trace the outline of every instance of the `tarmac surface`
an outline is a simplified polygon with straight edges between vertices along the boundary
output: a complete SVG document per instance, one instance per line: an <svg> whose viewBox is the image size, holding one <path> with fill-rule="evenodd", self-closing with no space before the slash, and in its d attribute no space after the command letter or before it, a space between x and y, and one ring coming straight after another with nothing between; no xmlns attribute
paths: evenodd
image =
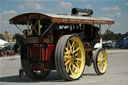
<svg viewBox="0 0 128 85"><path fill-rule="evenodd" d="M56 71L52 71L47 78L41 81L38 81L30 79L26 76L25 75L24 79L20 79L18 73L19 75L20 61L20 56L17 55L13 56L0 57L0 85L33 85L128 85L128 50L108 50L107 52L109 57L108 58L108 67L107 71L104 75L100 76L97 76L94 71L93 66L93 64L91 67L87 67L86 65L85 70L82 76L79 80L73 81L65 81L60 77Z"/></svg>

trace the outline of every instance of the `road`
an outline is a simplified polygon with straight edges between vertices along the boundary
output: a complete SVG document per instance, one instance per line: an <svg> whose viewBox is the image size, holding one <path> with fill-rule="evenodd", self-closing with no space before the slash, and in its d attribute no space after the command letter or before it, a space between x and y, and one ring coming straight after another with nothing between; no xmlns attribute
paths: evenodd
<svg viewBox="0 0 128 85"><path fill-rule="evenodd" d="M0 85L33 85L128 85L128 50L111 50L107 51L109 57L108 58L108 68L107 72L103 75L101 76L97 76L94 71L93 66L89 67L86 66L85 69L85 71L83 75L79 80L73 81L65 81L60 77L56 71L51 72L49 76L45 79L41 81L35 81L30 79L26 76L25 75L24 79L19 79L18 74L18 70L20 67L20 61L19 56L1 57L0 60Z"/></svg>

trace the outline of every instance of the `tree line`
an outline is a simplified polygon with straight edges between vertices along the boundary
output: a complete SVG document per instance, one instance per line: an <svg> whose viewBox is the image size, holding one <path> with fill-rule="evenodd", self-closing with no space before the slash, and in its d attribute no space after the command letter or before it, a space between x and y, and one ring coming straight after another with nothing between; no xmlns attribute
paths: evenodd
<svg viewBox="0 0 128 85"><path fill-rule="evenodd" d="M109 30L106 30L104 34L103 34L100 36L104 39L102 40L117 40L118 41L123 38L128 37L128 32L127 32L124 34L119 33L115 33Z"/></svg>

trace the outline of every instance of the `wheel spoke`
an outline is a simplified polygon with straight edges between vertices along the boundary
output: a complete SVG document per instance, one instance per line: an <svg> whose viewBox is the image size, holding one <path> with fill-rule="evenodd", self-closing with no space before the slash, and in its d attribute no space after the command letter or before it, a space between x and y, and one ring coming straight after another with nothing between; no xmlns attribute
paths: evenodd
<svg viewBox="0 0 128 85"><path fill-rule="evenodd" d="M102 63L101 65L101 70L103 70L103 66L104 67Z"/></svg>
<svg viewBox="0 0 128 85"><path fill-rule="evenodd" d="M69 72L69 65L66 65L66 71Z"/></svg>
<svg viewBox="0 0 128 85"><path fill-rule="evenodd" d="M67 74L71 68L71 63L68 65L66 65L66 68Z"/></svg>
<svg viewBox="0 0 128 85"><path fill-rule="evenodd" d="M102 53L101 52L101 57L103 60L104 57Z"/></svg>
<svg viewBox="0 0 128 85"><path fill-rule="evenodd" d="M105 59L103 59L102 62L105 63Z"/></svg>
<svg viewBox="0 0 128 85"><path fill-rule="evenodd" d="M75 46L72 46L72 52L74 52L75 48Z"/></svg>
<svg viewBox="0 0 128 85"><path fill-rule="evenodd" d="M66 55L64 57L64 61L66 61L70 59L70 56Z"/></svg>
<svg viewBox="0 0 128 85"><path fill-rule="evenodd" d="M79 69L73 64L73 66L75 69L75 73L77 73Z"/></svg>
<svg viewBox="0 0 128 85"><path fill-rule="evenodd" d="M77 61L82 61L82 59L80 58L76 58Z"/></svg>
<svg viewBox="0 0 128 85"><path fill-rule="evenodd" d="M76 69L76 66L73 64L72 63L73 69Z"/></svg>
<svg viewBox="0 0 128 85"><path fill-rule="evenodd" d="M101 72L102 68L101 64L98 64L98 67Z"/></svg>
<svg viewBox="0 0 128 85"><path fill-rule="evenodd" d="M98 60L99 58L102 62L102 54L100 53L98 57Z"/></svg>
<svg viewBox="0 0 128 85"><path fill-rule="evenodd" d="M103 71L104 69L104 65L102 64L104 63L100 64L100 71Z"/></svg>
<svg viewBox="0 0 128 85"><path fill-rule="evenodd" d="M97 64L101 64L103 62L100 61L99 60Z"/></svg>
<svg viewBox="0 0 128 85"><path fill-rule="evenodd" d="M80 68L78 64L79 63L75 63L78 70Z"/></svg>
<svg viewBox="0 0 128 85"><path fill-rule="evenodd" d="M72 64L72 70L74 73L75 69L74 64Z"/></svg>
<svg viewBox="0 0 128 85"><path fill-rule="evenodd" d="M100 58L101 60L102 56L102 55L100 51L98 58Z"/></svg>
<svg viewBox="0 0 128 85"><path fill-rule="evenodd" d="M76 53L75 56L78 56L78 53Z"/></svg>
<svg viewBox="0 0 128 85"><path fill-rule="evenodd" d="M66 52L63 54L67 55L65 54L70 54L70 52L66 46L65 48Z"/></svg>
<svg viewBox="0 0 128 85"><path fill-rule="evenodd" d="M70 58L70 56L66 55L65 54L64 58Z"/></svg>
<svg viewBox="0 0 128 85"><path fill-rule="evenodd" d="M72 52L74 53L80 50L80 47L77 48L77 49Z"/></svg>
<svg viewBox="0 0 128 85"><path fill-rule="evenodd" d="M70 52L72 52L72 47L70 41L68 41L67 45L69 49Z"/></svg>
<svg viewBox="0 0 128 85"><path fill-rule="evenodd" d="M103 63L103 67L104 67L106 63L105 59L103 59L102 62Z"/></svg>
<svg viewBox="0 0 128 85"><path fill-rule="evenodd" d="M68 46L71 47L71 45L69 41L68 42Z"/></svg>
<svg viewBox="0 0 128 85"><path fill-rule="evenodd" d="M68 52L63 53L66 55L70 53Z"/></svg>
<svg viewBox="0 0 128 85"><path fill-rule="evenodd" d="M72 46L73 47L75 43L75 41L73 41Z"/></svg>
<svg viewBox="0 0 128 85"><path fill-rule="evenodd" d="M72 75L74 74L73 69L73 65L72 68L70 66L70 71Z"/></svg>
<svg viewBox="0 0 128 85"><path fill-rule="evenodd" d="M66 52L69 52L68 48L66 46L65 48Z"/></svg>
<svg viewBox="0 0 128 85"><path fill-rule="evenodd" d="M69 72L71 69L71 62L69 66Z"/></svg>
<svg viewBox="0 0 128 85"><path fill-rule="evenodd" d="M69 60L65 62L65 66L66 65L70 63L70 60Z"/></svg>
<svg viewBox="0 0 128 85"><path fill-rule="evenodd" d="M98 59L98 62L96 63L101 64L102 63L102 59Z"/></svg>
<svg viewBox="0 0 128 85"><path fill-rule="evenodd" d="M105 65L105 63L103 63L103 68Z"/></svg>

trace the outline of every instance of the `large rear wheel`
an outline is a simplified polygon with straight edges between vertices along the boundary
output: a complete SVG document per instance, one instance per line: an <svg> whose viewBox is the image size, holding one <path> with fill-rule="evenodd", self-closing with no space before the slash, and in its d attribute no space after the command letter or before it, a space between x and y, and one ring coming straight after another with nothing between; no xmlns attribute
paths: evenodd
<svg viewBox="0 0 128 85"><path fill-rule="evenodd" d="M59 73L64 79L65 80L75 80L80 78L84 70L85 64L85 52L83 44L79 37L74 35L65 35L61 37L56 46L55 53L55 62L56 68Z"/></svg>
<svg viewBox="0 0 128 85"><path fill-rule="evenodd" d="M93 63L94 69L97 75L101 75L105 73L107 69L108 63L108 57L106 51L102 48L98 48L100 49L97 49L93 57L93 61L95 61Z"/></svg>
<svg viewBox="0 0 128 85"><path fill-rule="evenodd" d="M43 79L43 78L47 77L50 72L48 69L48 71L42 70L32 70L31 66L29 65L31 64L30 61L30 56L29 47L25 46L21 48L21 63L24 71L27 76L32 79L39 80Z"/></svg>

